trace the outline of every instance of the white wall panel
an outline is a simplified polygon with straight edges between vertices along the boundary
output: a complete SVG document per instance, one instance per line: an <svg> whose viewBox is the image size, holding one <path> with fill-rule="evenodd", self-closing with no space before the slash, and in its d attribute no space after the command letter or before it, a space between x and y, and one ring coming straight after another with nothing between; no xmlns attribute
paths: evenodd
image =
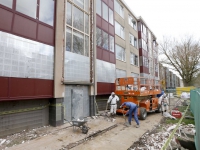
<svg viewBox="0 0 200 150"><path fill-rule="evenodd" d="M103 82L110 83L114 83L115 81L116 76L115 75L115 64L110 63L100 60L97 59L96 61L96 65L97 69L96 67L97 82Z"/></svg>
<svg viewBox="0 0 200 150"><path fill-rule="evenodd" d="M89 82L90 80L90 62L89 57L88 57L74 53L66 51L65 52L65 60L64 75L64 79L68 81L84 81Z"/></svg>
<svg viewBox="0 0 200 150"><path fill-rule="evenodd" d="M12 77L29 78L51 79L53 79L54 57L54 47L27 39L0 31L0 76Z"/></svg>

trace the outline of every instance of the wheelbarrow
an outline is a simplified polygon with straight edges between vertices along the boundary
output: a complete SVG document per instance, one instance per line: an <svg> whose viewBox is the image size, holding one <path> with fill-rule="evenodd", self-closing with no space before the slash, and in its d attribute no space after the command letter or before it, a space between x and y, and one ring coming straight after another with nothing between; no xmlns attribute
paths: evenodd
<svg viewBox="0 0 200 150"><path fill-rule="evenodd" d="M72 120L73 132L76 127L77 127L81 129L83 134L87 134L89 129L90 129L87 125L87 120L83 119L83 120L76 119L78 120Z"/></svg>

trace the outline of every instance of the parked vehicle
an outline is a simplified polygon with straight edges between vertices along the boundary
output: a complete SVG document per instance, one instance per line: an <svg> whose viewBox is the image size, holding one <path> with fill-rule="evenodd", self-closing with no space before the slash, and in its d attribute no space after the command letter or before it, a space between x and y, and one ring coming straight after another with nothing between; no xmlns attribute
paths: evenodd
<svg viewBox="0 0 200 150"><path fill-rule="evenodd" d="M126 78L117 78L115 81L115 94L119 96L120 98L120 105L125 102L132 102L138 105L138 113L139 117L141 120L145 120L147 116L147 112L161 112L161 105L159 104L157 94L160 94L161 92L160 86L160 82L159 80L144 78L128 77L124 77ZM127 110L119 109L117 109L117 113L121 113L122 114L126 113Z"/></svg>

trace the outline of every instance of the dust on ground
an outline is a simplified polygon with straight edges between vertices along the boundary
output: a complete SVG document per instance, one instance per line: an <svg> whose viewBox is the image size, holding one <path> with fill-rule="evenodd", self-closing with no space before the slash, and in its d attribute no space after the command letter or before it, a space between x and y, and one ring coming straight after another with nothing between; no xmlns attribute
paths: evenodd
<svg viewBox="0 0 200 150"><path fill-rule="evenodd" d="M142 143L140 138L144 135L152 136L159 132L165 123L165 120L160 113L148 113L148 117L144 120L140 120L140 128L135 128L135 122L133 118L132 127L125 127L124 124L126 120L122 115L116 116L114 123L106 117L100 116L94 119L89 118L88 125L91 129L89 131L87 135L81 133L81 132L78 128L74 133L72 126L67 123L63 125L58 127L46 126L29 130L25 130L19 133L14 134L0 139L0 149L11 149L15 150L26 149L50 149L54 150L69 149L80 150L78 149L87 150L91 150L95 149L102 150L108 149L112 150L117 149L123 149L136 148L142 146L137 143ZM171 99L171 108L174 106L178 99ZM106 129L114 125L118 126L108 130Z"/></svg>

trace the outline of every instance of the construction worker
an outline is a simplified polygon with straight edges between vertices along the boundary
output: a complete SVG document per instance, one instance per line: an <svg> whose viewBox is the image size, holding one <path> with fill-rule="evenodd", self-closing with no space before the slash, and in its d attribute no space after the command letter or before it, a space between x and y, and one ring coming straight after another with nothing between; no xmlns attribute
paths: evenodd
<svg viewBox="0 0 200 150"><path fill-rule="evenodd" d="M111 95L110 95L108 100L107 103L110 103L110 111L111 115L115 116L114 115L116 114L117 106L117 101L119 101L119 97L117 95L116 96L114 92L112 92Z"/></svg>
<svg viewBox="0 0 200 150"><path fill-rule="evenodd" d="M164 93L163 89L160 94L157 94L157 97L160 98Z"/></svg>
<svg viewBox="0 0 200 150"><path fill-rule="evenodd" d="M162 116L163 114L163 112L167 112L168 110L169 103L167 95L165 93L160 97L162 97L161 102L162 112Z"/></svg>
<svg viewBox="0 0 200 150"><path fill-rule="evenodd" d="M130 111L127 111L126 115L129 115L128 119L128 123L125 125L130 126L131 125L132 115L134 112L134 117L136 124L137 122L136 128L139 128L138 111L138 107L135 103L131 102L124 102L120 107L121 109L124 105L125 106L130 109L128 110Z"/></svg>

